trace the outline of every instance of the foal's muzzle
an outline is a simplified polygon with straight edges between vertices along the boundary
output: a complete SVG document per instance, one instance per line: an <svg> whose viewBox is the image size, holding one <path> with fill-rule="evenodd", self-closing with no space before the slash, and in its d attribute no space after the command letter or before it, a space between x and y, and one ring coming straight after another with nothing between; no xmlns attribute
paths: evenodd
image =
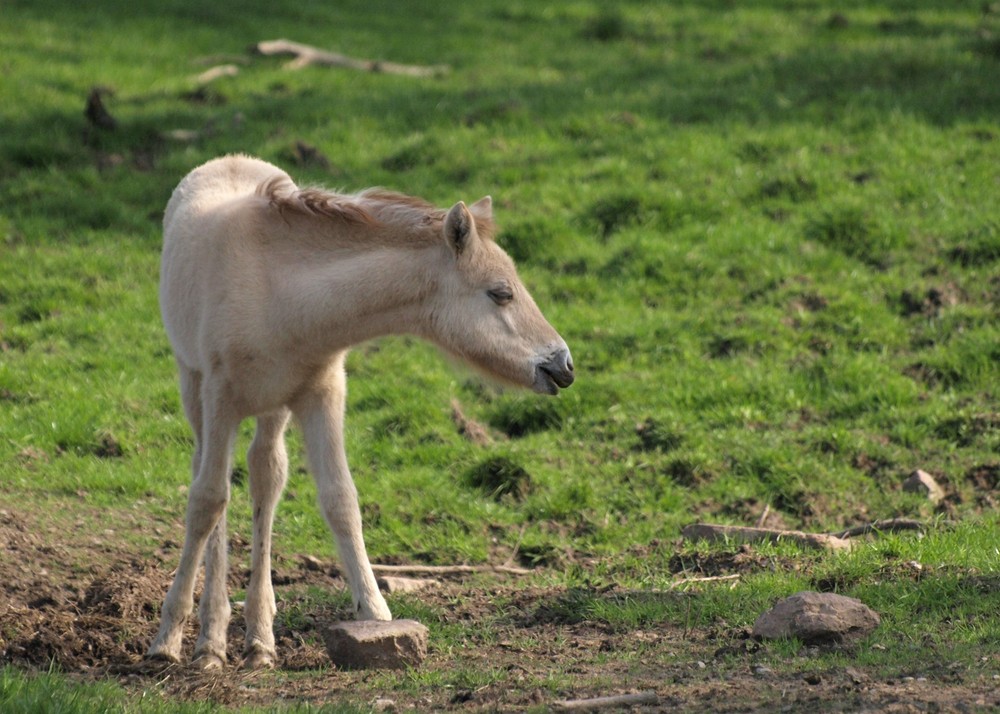
<svg viewBox="0 0 1000 714"><path fill-rule="evenodd" d="M535 380L533 386L534 391L544 394L554 395L558 393L559 389L569 387L575 380L572 357L568 349L562 348L552 354L545 360L537 364L535 370Z"/></svg>

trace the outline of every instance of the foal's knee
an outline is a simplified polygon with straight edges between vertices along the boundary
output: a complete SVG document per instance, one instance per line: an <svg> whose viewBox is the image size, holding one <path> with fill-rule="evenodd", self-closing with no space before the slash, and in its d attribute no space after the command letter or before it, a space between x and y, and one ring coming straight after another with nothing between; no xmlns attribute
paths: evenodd
<svg viewBox="0 0 1000 714"><path fill-rule="evenodd" d="M199 517L207 525L214 526L225 511L229 501L229 493L228 482L223 488L198 486L197 481L190 491L188 506L188 517Z"/></svg>

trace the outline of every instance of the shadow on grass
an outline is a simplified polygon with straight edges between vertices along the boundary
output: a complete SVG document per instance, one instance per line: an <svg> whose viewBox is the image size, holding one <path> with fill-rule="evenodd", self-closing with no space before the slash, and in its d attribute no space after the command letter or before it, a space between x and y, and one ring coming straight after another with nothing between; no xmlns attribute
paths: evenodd
<svg viewBox="0 0 1000 714"><path fill-rule="evenodd" d="M367 85L346 94L342 84L320 81L298 92L279 87L265 92L215 98L227 106L159 95L146 105L142 96L131 96L130 119L112 133L89 127L82 114L88 86L74 90L55 78L65 91L80 91L79 111L58 113L47 107L24 111L6 123L0 147L0 167L10 183L21 173L126 165L134 175L110 176L111 196L120 199L113 182L148 184L132 200L142 206L141 213L156 218L179 175L157 173L158 165L191 165L221 152L252 151L276 131L337 114L346 118L377 118L402 140L414 132L463 125L505 126L519 123L563 127L567 143L596 143L609 132L627 133L629 121L609 127L605 115L609 106L657 123L714 125L848 122L868 127L894 111L946 128L957 123L993 122L1000 113L1000 56L981 23L1000 26L1000 19L956 11L950 2L893 3L875 20L864 3L846 5L839 13L771 11L770 23L794 23L805 40L786 28L774 31L785 45L772 49L750 29L729 38L720 37L721 24L702 27L691 16L705 4L683 3L653 31L623 21L613 36L596 38L586 33L595 19L556 5L552 15L529 9L521 13L449 2L436 6L423 26L441 21L442 46L454 54L459 35L477 27L503 31L528 27L547 44L535 51L538 62L555 65L564 79L544 82L527 74L517 81L464 77L492 59L484 55L458 66L450 79L385 83L386 91L373 94ZM267 1L128 5L112 18L83 4L44 1L10 4L11 19L54 17L94 33L94 41L137 33L215 32L228 45L235 32L249 44L275 32L299 28L305 40L315 35L316 11L285 6L277 19ZM69 222L100 229L115 225L120 215L90 199L101 187L84 187L82 201L65 203L63 194L35 189L3 191L7 203L36 213L57 212ZM397 8L358 2L338 7L337 17L366 19L356 32L382 32L390 45L401 33ZM469 178L475 167L455 168L458 150L432 146L430 163L460 183ZM214 124L212 133L193 146L163 140L164 133L181 126L200 128ZM396 155L378 158L383 169L397 174L427 163L423 157L400 164ZM251 118L240 131L217 120L222 116ZM64 63L83 49L48 47ZM735 2L712 3L722 14L737 9ZM481 52L500 51L494 44Z"/></svg>

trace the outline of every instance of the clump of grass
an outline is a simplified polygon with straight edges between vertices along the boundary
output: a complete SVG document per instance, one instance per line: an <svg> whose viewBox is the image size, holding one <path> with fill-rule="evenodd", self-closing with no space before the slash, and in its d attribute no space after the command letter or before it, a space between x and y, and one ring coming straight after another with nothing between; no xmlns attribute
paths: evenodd
<svg viewBox="0 0 1000 714"><path fill-rule="evenodd" d="M674 450L683 443L683 435L672 425L665 424L651 417L647 417L644 421L636 426L636 433L639 439L639 448L644 451L653 451L668 452Z"/></svg>
<svg viewBox="0 0 1000 714"><path fill-rule="evenodd" d="M669 460L663 468L662 473L675 483L686 488L694 487L710 479L712 475L709 466L693 458L682 457Z"/></svg>
<svg viewBox="0 0 1000 714"><path fill-rule="evenodd" d="M752 345L746 336L734 334L732 335L713 335L709 341L708 348L709 356L716 359L726 359L745 352L751 349Z"/></svg>
<svg viewBox="0 0 1000 714"><path fill-rule="evenodd" d="M833 207L822 211L808 222L805 233L808 238L840 252L849 257L857 259L878 268L886 267L893 249L899 247L900 241L896 234L875 220L870 211L858 205L847 204Z"/></svg>
<svg viewBox="0 0 1000 714"><path fill-rule="evenodd" d="M507 495L517 501L524 499L532 489L532 478L526 469L510 457L501 455L491 457L477 464L466 473L466 480L472 486L481 490L493 499L498 501Z"/></svg>
<svg viewBox="0 0 1000 714"><path fill-rule="evenodd" d="M619 10L606 7L587 21L582 32L583 38L604 42L608 42L621 39L627 34L627 22Z"/></svg>
<svg viewBox="0 0 1000 714"><path fill-rule="evenodd" d="M621 229L638 222L643 213L644 206L642 196L632 193L615 194L604 197L593 204L588 213L588 219L596 223L600 236L605 240Z"/></svg>
<svg viewBox="0 0 1000 714"><path fill-rule="evenodd" d="M564 234L565 228L561 223L548 216L543 216L530 219L518 219L502 226L497 241L517 263L540 263L553 256L561 254L567 247Z"/></svg>
<svg viewBox="0 0 1000 714"><path fill-rule="evenodd" d="M816 181L799 174L788 176L781 176L766 180L761 185L758 192L760 198L767 199L783 199L795 203L803 202L815 198L818 192Z"/></svg>
<svg viewBox="0 0 1000 714"><path fill-rule="evenodd" d="M957 244L948 250L947 255L950 260L965 267L981 266L994 263L1000 260L1000 224L993 222L988 222L976 228L968 231L958 238Z"/></svg>
<svg viewBox="0 0 1000 714"><path fill-rule="evenodd" d="M538 432L561 429L564 418L555 400L541 400L530 398L520 398L501 401L489 416L489 424L511 437L516 438Z"/></svg>
<svg viewBox="0 0 1000 714"><path fill-rule="evenodd" d="M420 136L410 140L381 161L381 168L391 172L406 172L421 166L435 163L440 158L440 148L435 139L424 136Z"/></svg>

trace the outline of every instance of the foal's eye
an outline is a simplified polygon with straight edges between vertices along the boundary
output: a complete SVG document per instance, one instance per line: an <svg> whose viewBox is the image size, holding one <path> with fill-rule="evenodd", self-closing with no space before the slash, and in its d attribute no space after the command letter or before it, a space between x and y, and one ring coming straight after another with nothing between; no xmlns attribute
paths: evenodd
<svg viewBox="0 0 1000 714"><path fill-rule="evenodd" d="M489 289L486 294L498 305L502 306L510 303L513 299L513 293L509 288L505 287Z"/></svg>

